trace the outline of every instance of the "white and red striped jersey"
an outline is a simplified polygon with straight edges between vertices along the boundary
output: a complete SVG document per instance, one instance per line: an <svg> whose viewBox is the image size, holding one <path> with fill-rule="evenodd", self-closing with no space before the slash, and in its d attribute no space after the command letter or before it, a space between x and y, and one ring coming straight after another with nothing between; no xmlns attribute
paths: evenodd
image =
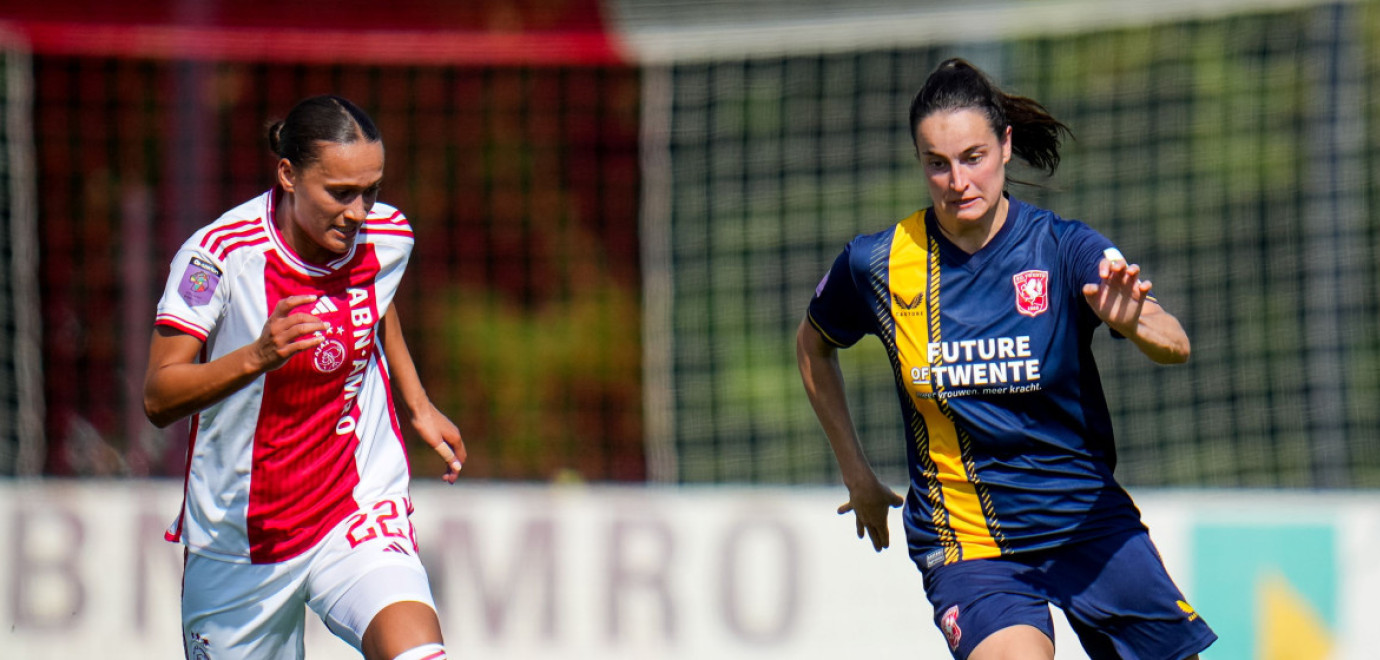
<svg viewBox="0 0 1380 660"><path fill-rule="evenodd" d="M399 211L380 202L374 205L349 252L323 267L306 263L287 246L273 219L275 191L270 191L232 210L194 234L176 254L155 321L203 340L202 360L209 362L258 339L269 315L281 298L297 295L318 295L316 302L293 311L310 312L329 325L318 348L300 353L192 418L183 510L167 532L168 541L182 541L191 552L228 561L262 563L281 561L304 552L361 505L396 496L407 497L409 475L402 434L394 411L387 367L379 336L380 321L394 298L414 243L411 227Z"/></svg>

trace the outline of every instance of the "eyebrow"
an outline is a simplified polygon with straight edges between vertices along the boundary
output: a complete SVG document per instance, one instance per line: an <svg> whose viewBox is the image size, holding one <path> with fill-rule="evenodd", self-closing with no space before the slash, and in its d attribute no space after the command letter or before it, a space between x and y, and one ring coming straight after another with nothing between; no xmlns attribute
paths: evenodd
<svg viewBox="0 0 1380 660"><path fill-rule="evenodd" d="M980 143L968 147L960 151L959 154L968 154L974 151L974 150L986 148L990 145ZM932 150L926 150L920 153L922 156L929 155L941 157L945 156Z"/></svg>
<svg viewBox="0 0 1380 660"><path fill-rule="evenodd" d="M381 178L369 184L361 185L356 185L352 183L347 183L343 182L339 183L334 183L328 182L323 184L325 188L336 189L354 189L365 190L376 187L379 187L384 180Z"/></svg>

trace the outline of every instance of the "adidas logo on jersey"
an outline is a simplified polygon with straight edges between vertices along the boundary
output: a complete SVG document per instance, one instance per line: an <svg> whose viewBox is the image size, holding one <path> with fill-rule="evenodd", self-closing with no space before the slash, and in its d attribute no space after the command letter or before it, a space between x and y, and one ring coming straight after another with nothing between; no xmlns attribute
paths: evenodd
<svg viewBox="0 0 1380 660"><path fill-rule="evenodd" d="M395 541L385 548L384 549L385 552L395 552L410 556L411 556L411 553L399 543Z"/></svg>
<svg viewBox="0 0 1380 660"><path fill-rule="evenodd" d="M317 301L314 307L312 308L311 313L318 316L329 313L337 312L339 308L334 303L329 296L322 296Z"/></svg>

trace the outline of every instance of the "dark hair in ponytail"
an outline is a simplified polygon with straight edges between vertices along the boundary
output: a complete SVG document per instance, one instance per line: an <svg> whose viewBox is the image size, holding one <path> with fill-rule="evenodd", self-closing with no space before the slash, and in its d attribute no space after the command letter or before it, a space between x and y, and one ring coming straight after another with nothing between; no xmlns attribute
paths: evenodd
<svg viewBox="0 0 1380 660"><path fill-rule="evenodd" d="M1041 104L1027 97L1008 95L998 88L982 71L961 58L951 58L941 63L928 78L911 103L909 114L911 134L914 142L919 123L935 112L974 109L986 116L993 131L1000 138L1008 125L1012 128L1012 153L1036 168L1053 175L1060 161L1061 134L1073 135L1067 126L1053 117Z"/></svg>
<svg viewBox="0 0 1380 660"><path fill-rule="evenodd" d="M288 114L286 118L271 125L268 130L270 149L281 158L287 158L295 167L305 167L319 160L322 143L345 144L356 142L361 139L371 142L380 140L379 130L367 113L348 100L335 95L324 95L308 98L298 103Z"/></svg>

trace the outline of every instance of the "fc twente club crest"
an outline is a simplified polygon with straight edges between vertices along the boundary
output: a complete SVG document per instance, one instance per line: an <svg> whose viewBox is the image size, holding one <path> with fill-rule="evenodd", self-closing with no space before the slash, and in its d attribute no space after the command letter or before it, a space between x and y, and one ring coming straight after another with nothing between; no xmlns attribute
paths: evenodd
<svg viewBox="0 0 1380 660"><path fill-rule="evenodd" d="M1041 270L1027 270L1013 276L1016 306L1019 313L1031 317L1037 316L1048 309L1048 272Z"/></svg>

